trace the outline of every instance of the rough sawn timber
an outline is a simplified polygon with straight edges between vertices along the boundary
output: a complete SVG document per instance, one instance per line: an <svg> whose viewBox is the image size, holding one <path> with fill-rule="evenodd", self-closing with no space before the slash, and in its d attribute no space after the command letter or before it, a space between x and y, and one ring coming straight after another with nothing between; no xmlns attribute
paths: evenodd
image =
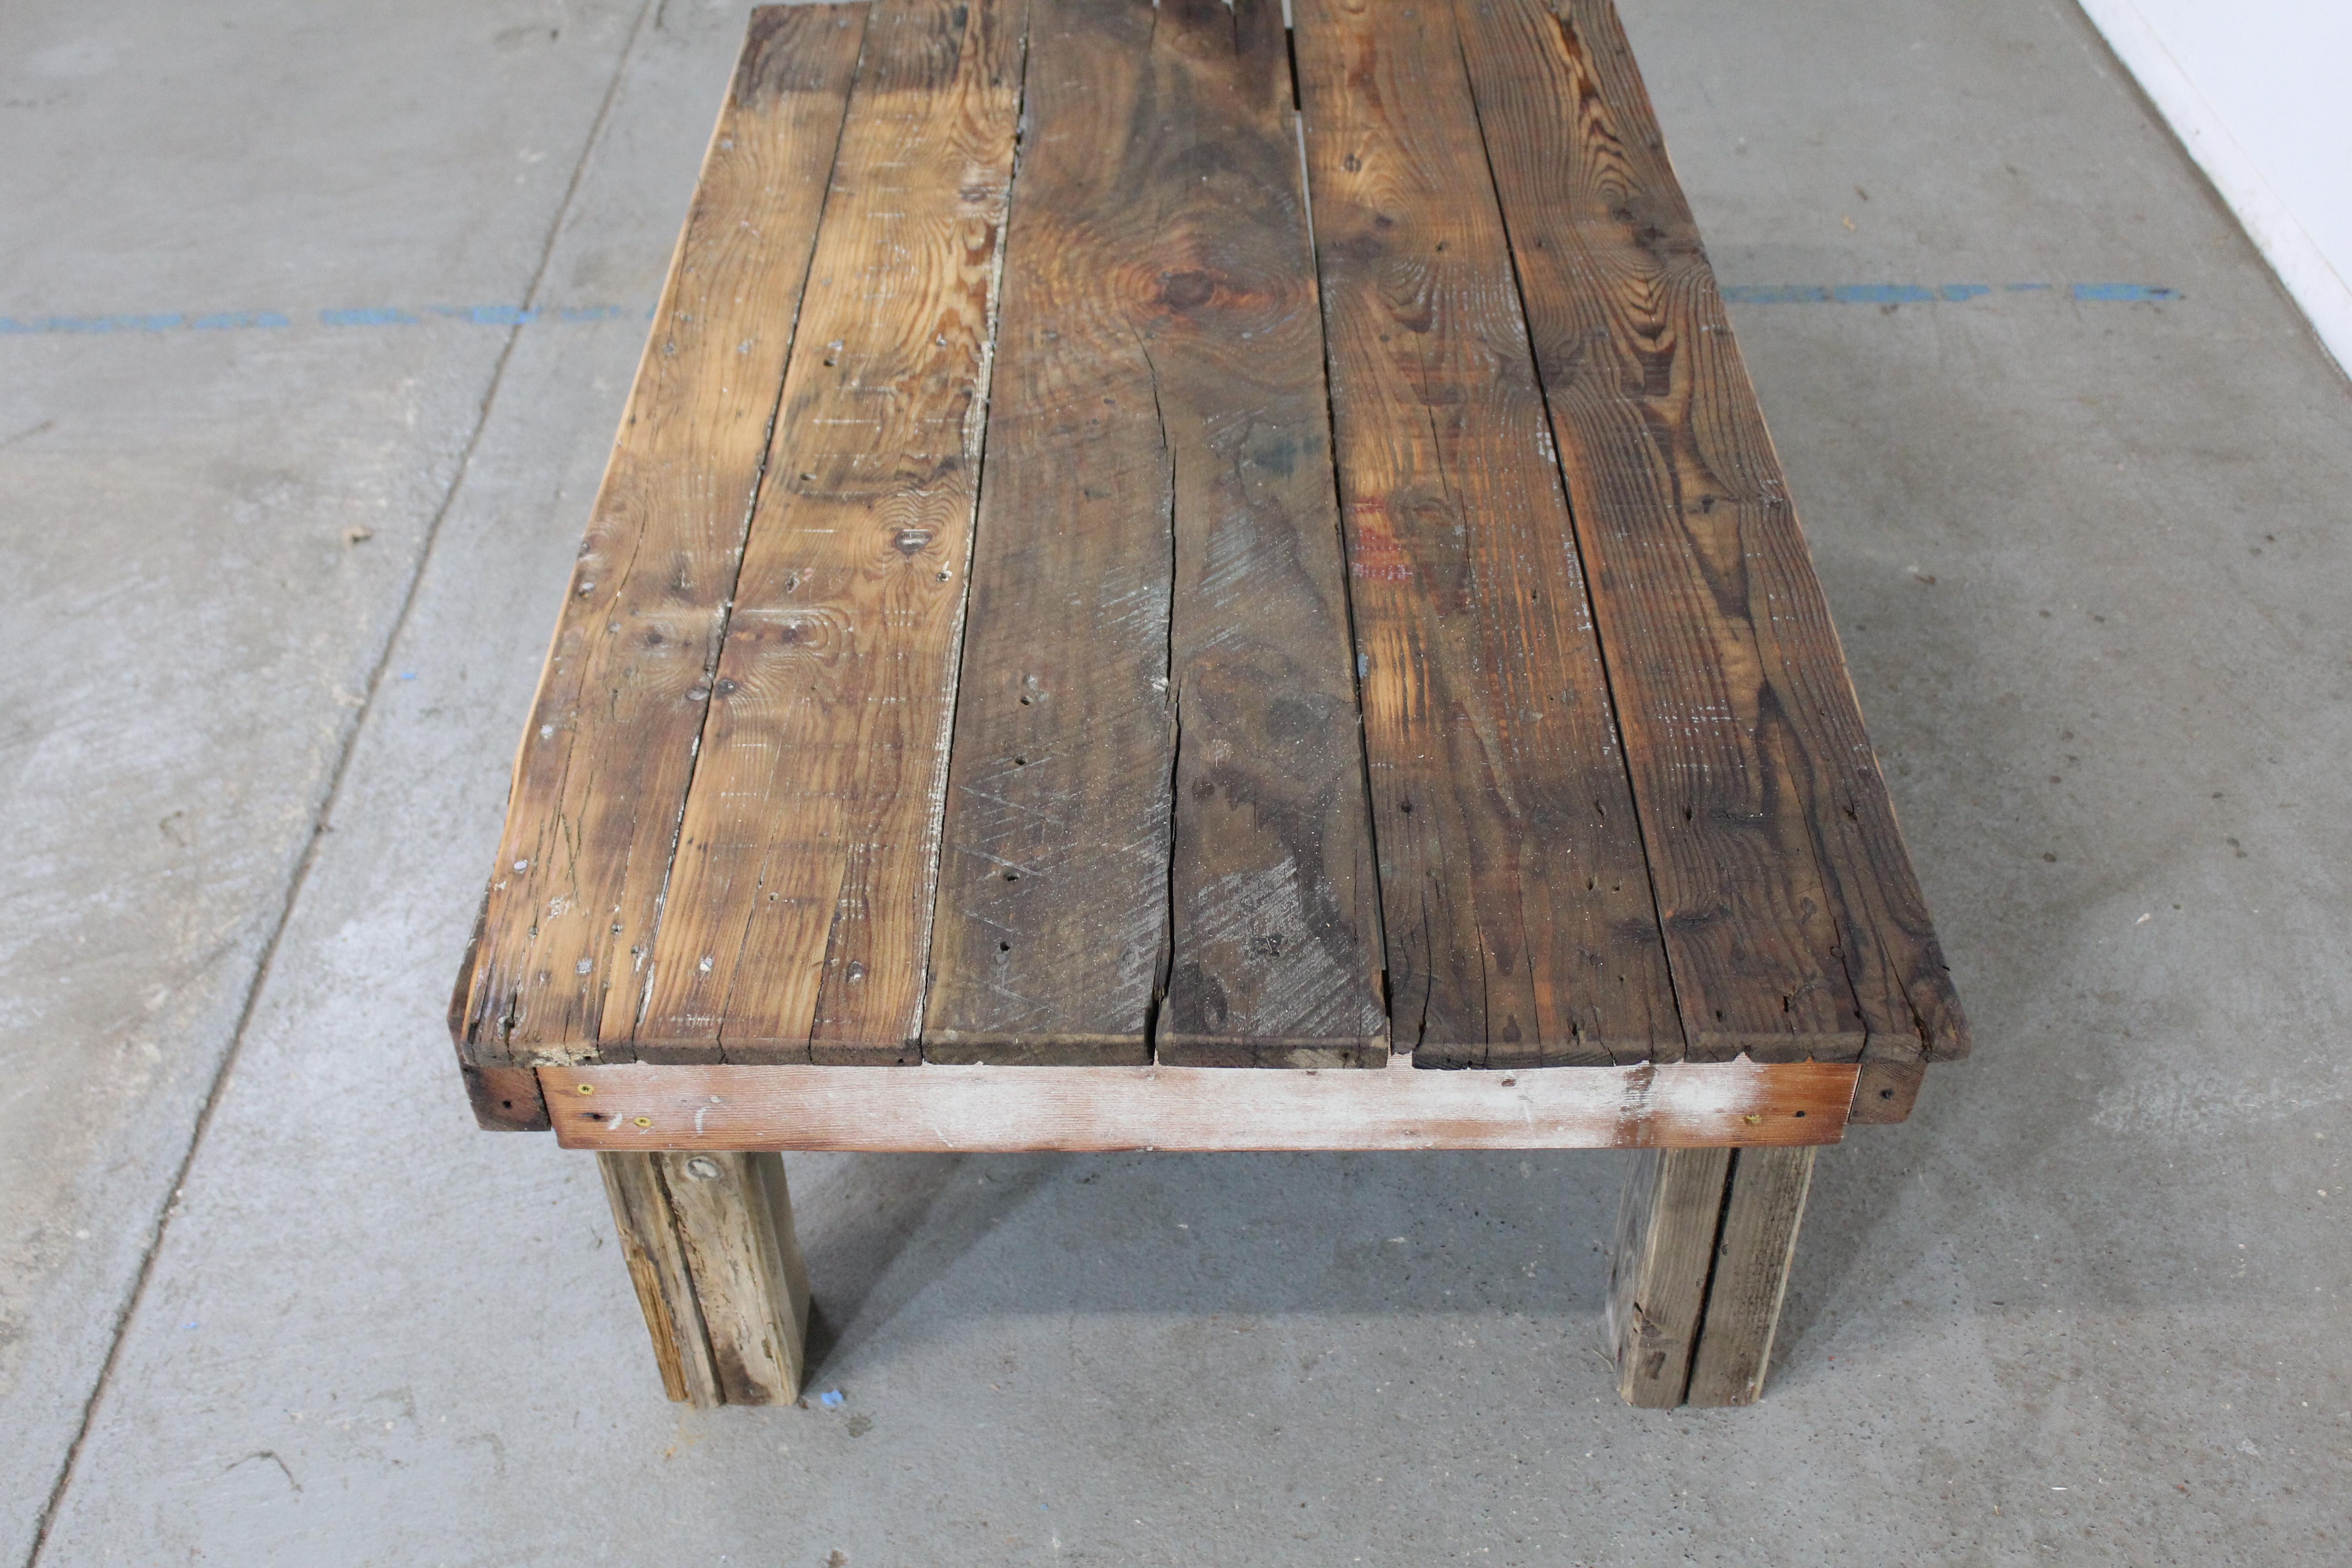
<svg viewBox="0 0 2352 1568"><path fill-rule="evenodd" d="M1680 1060L1682 1034L1573 534L1450 8L1300 0L1297 48L1383 898L1392 1026L1422 1066L1503 1068Z"/></svg>
<svg viewBox="0 0 2352 1568"><path fill-rule="evenodd" d="M1674 1148L1646 1150L1636 1159L1622 1196L1612 1264L1608 1321L1622 1399L1638 1408L1672 1408L1683 1404L1705 1308L1733 1150L1723 1148Z"/></svg>
<svg viewBox="0 0 2352 1568"><path fill-rule="evenodd" d="M1761 1397L1814 1167L1816 1148L1743 1146L1735 1152L1707 1300L1684 1403L1693 1406L1747 1405Z"/></svg>
<svg viewBox="0 0 2352 1568"><path fill-rule="evenodd" d="M740 556L867 15L864 5L759 8L711 143L571 583L515 765L510 801L461 1022L461 1047L480 1066L632 1057L631 1037Z"/></svg>
<svg viewBox="0 0 2352 1568"><path fill-rule="evenodd" d="M1964 1055L1967 1032L1866 734L1833 626L1716 284L1614 9L1604 0L1458 0L1471 88L1509 237L1606 657L1689 1048L1694 1058L1921 1060Z"/></svg>
<svg viewBox="0 0 2352 1568"><path fill-rule="evenodd" d="M1035 0L988 471L951 784L928 1053L940 1061L1116 1062L1143 1059L1205 1066L1380 1066L1386 1058L1378 901L1353 681L1311 249L1280 11L1266 0Z"/></svg>
<svg viewBox="0 0 2352 1568"><path fill-rule="evenodd" d="M1646 1150L1637 1158L1622 1198L1608 1315L1622 1398L1640 1408L1752 1404L1761 1394L1817 1152L1812 1146L1748 1141L1733 1149L1680 1147Z"/></svg>
<svg viewBox="0 0 2352 1568"><path fill-rule="evenodd" d="M740 576L652 962L635 1053L643 1060L886 1062L915 1060L1004 220L1018 114L1026 0L884 0L872 14Z"/></svg>
<svg viewBox="0 0 2352 1568"><path fill-rule="evenodd" d="M797 1398L803 1375L810 1300L781 1159L773 1153L630 1152L600 1154L599 1163L628 1268L650 1331L666 1391L671 1399L698 1405L789 1404Z"/></svg>

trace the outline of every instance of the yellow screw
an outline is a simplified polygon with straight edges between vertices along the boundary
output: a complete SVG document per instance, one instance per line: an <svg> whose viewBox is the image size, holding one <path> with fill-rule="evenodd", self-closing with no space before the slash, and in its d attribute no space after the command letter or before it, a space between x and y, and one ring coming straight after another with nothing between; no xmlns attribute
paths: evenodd
<svg viewBox="0 0 2352 1568"><path fill-rule="evenodd" d="M582 1083L577 1086L577 1092L583 1096L592 1095L595 1092L593 1084Z"/></svg>
<svg viewBox="0 0 2352 1568"><path fill-rule="evenodd" d="M635 1119L635 1124L643 1128L649 1128L652 1124L650 1117L641 1115Z"/></svg>
<svg viewBox="0 0 2352 1568"><path fill-rule="evenodd" d="M1744 1116L1743 1121L1749 1124L1759 1124L1763 1119L1760 1115L1751 1114Z"/></svg>

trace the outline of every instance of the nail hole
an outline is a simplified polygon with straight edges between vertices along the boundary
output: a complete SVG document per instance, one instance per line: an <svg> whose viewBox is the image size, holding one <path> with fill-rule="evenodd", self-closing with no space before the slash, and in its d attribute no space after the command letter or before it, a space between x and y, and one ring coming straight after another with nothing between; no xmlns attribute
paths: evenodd
<svg viewBox="0 0 2352 1568"><path fill-rule="evenodd" d="M1799 1110L1793 1112L1794 1119L1803 1119L1807 1116L1807 1112L1802 1110Z"/></svg>
<svg viewBox="0 0 2352 1568"><path fill-rule="evenodd" d="M1891 1088L1885 1088L1878 1092L1881 1099L1890 1100L1895 1097L1895 1090Z"/></svg>
<svg viewBox="0 0 2352 1568"><path fill-rule="evenodd" d="M1007 942L1000 942L999 948L1000 952L1005 952L1010 951L1011 944Z"/></svg>
<svg viewBox="0 0 2352 1568"><path fill-rule="evenodd" d="M1009 882L1020 880L1020 874L1015 871L1007 871L1004 875L1004 879Z"/></svg>

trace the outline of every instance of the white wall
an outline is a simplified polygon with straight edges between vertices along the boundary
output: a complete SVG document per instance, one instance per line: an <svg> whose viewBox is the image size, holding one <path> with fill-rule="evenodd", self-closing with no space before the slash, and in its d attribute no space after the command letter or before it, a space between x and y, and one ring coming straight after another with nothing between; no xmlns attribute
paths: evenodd
<svg viewBox="0 0 2352 1568"><path fill-rule="evenodd" d="M2080 0L2084 9L2173 127L2303 308L2340 365L2352 372L2352 0Z"/></svg>

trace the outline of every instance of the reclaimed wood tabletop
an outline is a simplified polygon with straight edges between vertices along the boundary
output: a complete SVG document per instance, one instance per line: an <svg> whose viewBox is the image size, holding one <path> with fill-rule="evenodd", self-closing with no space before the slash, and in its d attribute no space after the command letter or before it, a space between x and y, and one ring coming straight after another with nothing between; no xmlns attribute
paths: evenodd
<svg viewBox="0 0 2352 1568"><path fill-rule="evenodd" d="M478 1120L595 1151L667 1390L696 1404L789 1402L803 1379L810 1299L778 1151L1638 1148L1611 1271L1619 1389L1637 1405L1745 1404L1760 1394L1817 1152L1853 1122L1902 1121L1928 1063L1964 1055L1969 1039L1772 446L1643 88L1610 0L879 0L754 11L518 752L507 825L448 1020Z"/></svg>
<svg viewBox="0 0 2352 1568"><path fill-rule="evenodd" d="M1522 1074L1739 1063L1791 1091L1811 1065L1861 1119L1900 1119L1924 1064L1964 1054L1968 1037L1770 440L1629 48L1608 0L1297 0L1292 25L1262 0L882 0L758 10L703 171L517 757L509 817L451 1024L487 1123L546 1126L539 1068L565 1093L608 1068L1434 1068Z"/></svg>

